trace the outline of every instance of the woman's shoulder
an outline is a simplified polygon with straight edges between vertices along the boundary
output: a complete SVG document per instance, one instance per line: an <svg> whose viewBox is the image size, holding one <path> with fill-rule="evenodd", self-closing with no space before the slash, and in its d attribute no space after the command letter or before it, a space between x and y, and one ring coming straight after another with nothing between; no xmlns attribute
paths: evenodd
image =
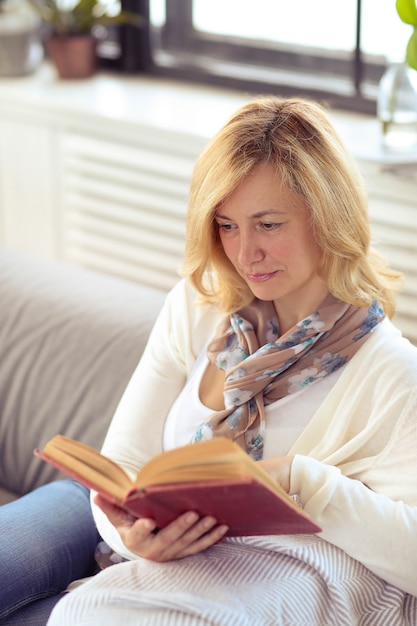
<svg viewBox="0 0 417 626"><path fill-rule="evenodd" d="M404 336L399 328L389 318L385 318L374 330L370 338L370 345L379 350L386 350L403 351L412 358L417 356L417 347L409 339Z"/></svg>
<svg viewBox="0 0 417 626"><path fill-rule="evenodd" d="M199 292L193 285L189 279L184 278L179 280L173 288L168 292L166 302L177 311L186 312L193 318L197 318L218 319L226 314L221 311L219 307L212 305L203 303Z"/></svg>
<svg viewBox="0 0 417 626"><path fill-rule="evenodd" d="M181 279L171 290L168 294L165 305L173 328L175 328L176 336L184 338L184 332L190 340L193 352L196 356L213 335L218 325L225 314L219 307L212 305L204 304L200 302L200 294L188 279Z"/></svg>
<svg viewBox="0 0 417 626"><path fill-rule="evenodd" d="M386 374L395 377L402 377L403 379L409 377L417 382L417 347L408 340L391 320L385 318L374 330L367 341L363 344L356 355L352 359L354 365L358 366L361 361L365 367L369 367L373 372L378 371L381 375Z"/></svg>

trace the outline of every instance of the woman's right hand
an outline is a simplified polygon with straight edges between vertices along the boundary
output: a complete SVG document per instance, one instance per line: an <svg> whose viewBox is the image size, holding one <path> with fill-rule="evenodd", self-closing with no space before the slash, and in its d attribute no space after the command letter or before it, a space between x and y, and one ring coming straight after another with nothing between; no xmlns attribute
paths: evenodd
<svg viewBox="0 0 417 626"><path fill-rule="evenodd" d="M119 533L124 545L134 554L153 561L162 562L183 558L203 551L222 540L229 529L226 525L218 525L216 519L210 516L200 518L197 513L191 511L183 514L163 529L156 531L156 524L154 520L146 518L137 519L122 509L108 502L97 494L94 499L95 504L100 507L107 516L109 520Z"/></svg>

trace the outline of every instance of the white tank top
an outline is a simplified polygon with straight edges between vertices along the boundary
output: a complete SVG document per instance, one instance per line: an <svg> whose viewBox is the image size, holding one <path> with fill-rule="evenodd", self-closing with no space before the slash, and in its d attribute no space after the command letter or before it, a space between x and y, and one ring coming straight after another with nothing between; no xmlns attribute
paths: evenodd
<svg viewBox="0 0 417 626"><path fill-rule="evenodd" d="M296 441L336 382L344 369L343 367L319 381L294 394L290 394L279 400L265 407L266 427L264 445L264 458L286 455ZM172 406L166 420L164 434L164 449L168 449L189 443L194 433L203 421L207 421L209 417L214 411L202 403L199 397L200 383L204 372L208 364L206 349L203 349L193 367L183 389Z"/></svg>

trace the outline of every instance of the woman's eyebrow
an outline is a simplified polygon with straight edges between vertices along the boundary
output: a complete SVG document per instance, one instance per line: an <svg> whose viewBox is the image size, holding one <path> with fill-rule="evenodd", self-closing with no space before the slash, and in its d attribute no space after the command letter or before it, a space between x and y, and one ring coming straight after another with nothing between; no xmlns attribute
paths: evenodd
<svg viewBox="0 0 417 626"><path fill-rule="evenodd" d="M262 218L267 216L276 215L281 216L286 215L287 211L281 211L274 209L267 209L269 210L260 211L250 216L251 219L257 219ZM231 221L233 219L225 215L222 215L216 212L215 214L215 218L218 218Z"/></svg>

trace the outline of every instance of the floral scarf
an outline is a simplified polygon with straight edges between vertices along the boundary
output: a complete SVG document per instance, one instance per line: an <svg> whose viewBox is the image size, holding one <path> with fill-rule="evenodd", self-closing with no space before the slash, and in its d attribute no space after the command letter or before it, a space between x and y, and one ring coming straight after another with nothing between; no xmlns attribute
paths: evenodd
<svg viewBox="0 0 417 626"><path fill-rule="evenodd" d="M349 305L329 295L314 313L299 322L280 338L274 302L256 300L246 307L223 320L207 350L209 361L225 372L224 399L226 409L214 413L194 434L193 442L221 435L235 440L255 459L262 459L264 432L265 406L289 394L294 393L322 379L348 362L384 317L384 313L376 301L368 308Z"/></svg>

